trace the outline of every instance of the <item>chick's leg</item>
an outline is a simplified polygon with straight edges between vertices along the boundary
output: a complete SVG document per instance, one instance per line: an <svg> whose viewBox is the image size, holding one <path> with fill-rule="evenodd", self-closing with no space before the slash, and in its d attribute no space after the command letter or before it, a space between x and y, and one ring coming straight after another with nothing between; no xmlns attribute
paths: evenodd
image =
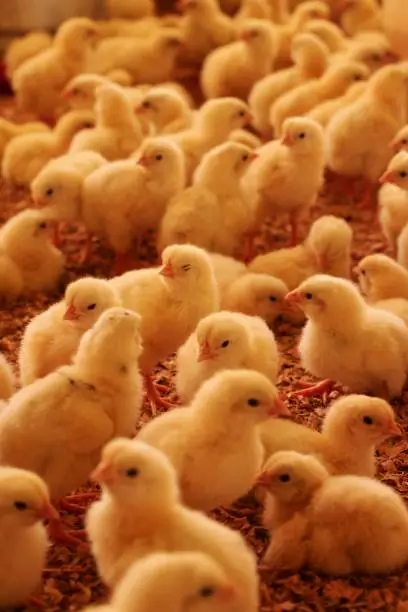
<svg viewBox="0 0 408 612"><path fill-rule="evenodd" d="M156 386L154 383L150 374L145 374L144 377L146 392L151 408L154 417L157 413L157 408L164 408L168 409L174 407L174 404L165 399L160 397L157 390Z"/></svg>
<svg viewBox="0 0 408 612"><path fill-rule="evenodd" d="M87 263L90 259L92 254L92 236L88 231L86 235L86 240L84 245L81 250L78 262L79 264L83 264Z"/></svg>
<svg viewBox="0 0 408 612"><path fill-rule="evenodd" d="M297 214L293 213L292 212L289 216L289 220L291 228L291 234L289 244L289 246L295 246L298 244L299 240L299 219Z"/></svg>
<svg viewBox="0 0 408 612"><path fill-rule="evenodd" d="M376 200L375 195L376 191L376 187L371 183L367 181L364 187L362 195L360 201L356 202L356 207L360 209L371 209L375 206Z"/></svg>
<svg viewBox="0 0 408 612"><path fill-rule="evenodd" d="M48 526L48 532L53 541L59 543L72 547L84 546L84 541L79 538L84 537L84 530L79 530L69 531L65 530L63 526L61 521L56 519L50 519Z"/></svg>
<svg viewBox="0 0 408 612"><path fill-rule="evenodd" d="M320 396L331 391L335 385L335 382L329 379L326 379L314 385L308 386L307 385L303 388L298 391L293 392L291 395L294 397L309 397ZM300 383L301 387L305 383Z"/></svg>

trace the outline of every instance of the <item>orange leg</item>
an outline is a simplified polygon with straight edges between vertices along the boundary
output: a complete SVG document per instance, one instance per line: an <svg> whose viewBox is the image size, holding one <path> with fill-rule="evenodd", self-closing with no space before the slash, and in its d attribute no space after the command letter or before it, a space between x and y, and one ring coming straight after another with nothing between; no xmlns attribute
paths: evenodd
<svg viewBox="0 0 408 612"><path fill-rule="evenodd" d="M157 408L164 408L169 409L174 408L174 404L171 402L159 396L157 388L152 379L151 375L144 374L144 377L146 392L151 408L154 417L157 413Z"/></svg>
<svg viewBox="0 0 408 612"><path fill-rule="evenodd" d="M92 255L92 235L89 233L87 233L86 240L85 244L81 250L78 262L80 265L87 263L90 259Z"/></svg>
<svg viewBox="0 0 408 612"><path fill-rule="evenodd" d="M298 215L294 214L290 214L289 218L291 229L291 234L289 242L289 246L295 246L298 244L299 240L299 234L298 229L299 231Z"/></svg>
<svg viewBox="0 0 408 612"><path fill-rule="evenodd" d="M368 181L365 186L360 200L356 204L356 208L361 209L365 209L372 210L374 207L376 202L375 195L376 188Z"/></svg>
<svg viewBox="0 0 408 612"><path fill-rule="evenodd" d="M314 385L309 386L305 383L300 382L298 386L305 387L292 393L292 397L309 397L320 396L326 393L328 393L334 388L335 382L329 379L326 379Z"/></svg>
<svg viewBox="0 0 408 612"><path fill-rule="evenodd" d="M60 520L55 520L53 519L49 521L48 530L49 534L53 541L72 547L84 546L84 541L79 538L84 537L84 530L79 530L69 531L65 530Z"/></svg>

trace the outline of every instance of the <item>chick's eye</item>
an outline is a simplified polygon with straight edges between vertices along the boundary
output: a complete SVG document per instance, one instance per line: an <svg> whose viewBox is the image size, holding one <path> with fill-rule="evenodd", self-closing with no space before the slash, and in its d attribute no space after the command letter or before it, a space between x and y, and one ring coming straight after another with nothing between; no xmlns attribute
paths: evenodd
<svg viewBox="0 0 408 612"><path fill-rule="evenodd" d="M28 509L28 506L25 502L21 501L15 501L14 504L15 509L16 509L19 511L24 511Z"/></svg>
<svg viewBox="0 0 408 612"><path fill-rule="evenodd" d="M215 594L215 590L214 588L209 586L204 586L206 587L202 587L199 591L199 596L205 598L207 598L212 596Z"/></svg>
<svg viewBox="0 0 408 612"><path fill-rule="evenodd" d="M362 76L360 75L354 75L353 79L355 80L353 81L360 81L362 80Z"/></svg>
<svg viewBox="0 0 408 612"><path fill-rule="evenodd" d="M248 405L252 407L258 407L260 403L258 399L252 398L250 398L247 402Z"/></svg>
<svg viewBox="0 0 408 612"><path fill-rule="evenodd" d="M406 171L403 171L399 172L399 174L400 178L404 178L403 179L407 177L408 175L408 173Z"/></svg>
<svg viewBox="0 0 408 612"><path fill-rule="evenodd" d="M269 301L273 302L277 302L278 300L276 296L271 295L271 297L270 295L268 299L270 300Z"/></svg>
<svg viewBox="0 0 408 612"><path fill-rule="evenodd" d="M189 264L185 264L187 265L183 265L182 268L183 271L189 271L191 269L191 265Z"/></svg>
<svg viewBox="0 0 408 612"><path fill-rule="evenodd" d="M240 117L244 117L246 114L246 112L242 110L240 112L239 110L238 116Z"/></svg>
<svg viewBox="0 0 408 612"><path fill-rule="evenodd" d="M49 188L45 191L45 195L48 196L48 197L53 195L54 191L54 189L53 188Z"/></svg>
<svg viewBox="0 0 408 612"><path fill-rule="evenodd" d="M140 471L136 468L130 468L126 470L126 476L130 478L134 478L138 476L139 472Z"/></svg>
<svg viewBox="0 0 408 612"><path fill-rule="evenodd" d="M87 307L87 310L91 311L95 309L96 307L96 303L91 303L93 304L89 304Z"/></svg>
<svg viewBox="0 0 408 612"><path fill-rule="evenodd" d="M155 160L157 161L161 161L163 159L163 155L162 154L158 154L155 156Z"/></svg>
<svg viewBox="0 0 408 612"><path fill-rule="evenodd" d="M406 145L408 141L406 140L408 139L403 139L402 141L401 139L401 144L402 144Z"/></svg>
<svg viewBox="0 0 408 612"><path fill-rule="evenodd" d="M300 139L304 139L306 138L306 134L303 132L302 132L298 134L298 138Z"/></svg>
<svg viewBox="0 0 408 612"><path fill-rule="evenodd" d="M42 222L39 224L39 228L41 229L45 229L47 228L47 224L46 222Z"/></svg>
<svg viewBox="0 0 408 612"><path fill-rule="evenodd" d="M230 341L226 340L221 343L221 347L224 348L228 347L229 343L229 342Z"/></svg>
<svg viewBox="0 0 408 612"><path fill-rule="evenodd" d="M313 294L309 292L305 293L305 299L310 300L314 299L313 298Z"/></svg>
<svg viewBox="0 0 408 612"><path fill-rule="evenodd" d="M248 154L244 154L242 157L242 161L247 161L248 159Z"/></svg>
<svg viewBox="0 0 408 612"><path fill-rule="evenodd" d="M142 107L146 109L152 108L151 107L151 103L148 101L146 101L142 103Z"/></svg>
<svg viewBox="0 0 408 612"><path fill-rule="evenodd" d="M381 60L381 57L377 54L372 54L371 58L372 60L377 62Z"/></svg>
<svg viewBox="0 0 408 612"><path fill-rule="evenodd" d="M365 269L360 269L359 272L363 277L364 275L365 277L366 273Z"/></svg>
<svg viewBox="0 0 408 612"><path fill-rule="evenodd" d="M279 477L279 481L283 483L288 483L291 479L289 474L285 473L286 474L281 474Z"/></svg>
<svg viewBox="0 0 408 612"><path fill-rule="evenodd" d="M372 417L368 416L364 416L363 419L363 423L367 425L373 425L374 423Z"/></svg>

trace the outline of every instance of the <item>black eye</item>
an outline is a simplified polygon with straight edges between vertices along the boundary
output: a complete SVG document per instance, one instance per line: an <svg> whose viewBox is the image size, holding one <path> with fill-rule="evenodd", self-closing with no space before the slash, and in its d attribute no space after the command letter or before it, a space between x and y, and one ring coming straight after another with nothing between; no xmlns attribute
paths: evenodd
<svg viewBox="0 0 408 612"><path fill-rule="evenodd" d="M407 145L405 144L407 144L407 140L406 139L402 139L404 140L401 140L401 144Z"/></svg>
<svg viewBox="0 0 408 612"><path fill-rule="evenodd" d="M87 122L83 124L83 128L92 128L94 127L94 123L90 122Z"/></svg>
<svg viewBox="0 0 408 612"><path fill-rule="evenodd" d="M90 311L95 309L96 307L96 303L93 303L87 306L87 310L91 310Z"/></svg>
<svg viewBox="0 0 408 612"><path fill-rule="evenodd" d="M151 108L151 103L148 101L146 101L142 103L142 107L147 109Z"/></svg>
<svg viewBox="0 0 408 612"><path fill-rule="evenodd" d="M243 111L239 111L238 116L243 117L246 115L246 112L242 110Z"/></svg>
<svg viewBox="0 0 408 612"><path fill-rule="evenodd" d="M299 132L298 138L301 139L305 139L306 135L306 133L302 132L300 134Z"/></svg>
<svg viewBox="0 0 408 612"><path fill-rule="evenodd" d="M50 188L46 190L45 193L46 196L52 196L54 192L54 189L52 188Z"/></svg>
<svg viewBox="0 0 408 612"><path fill-rule="evenodd" d="M244 154L242 157L242 161L247 161L248 159L248 154Z"/></svg>
<svg viewBox="0 0 408 612"><path fill-rule="evenodd" d="M366 275L366 271L364 269L360 269L359 271L362 276L365 276Z"/></svg>
<svg viewBox="0 0 408 612"><path fill-rule="evenodd" d="M277 302L278 300L278 298L277 297L272 295L273 296L269 296L269 300L272 302Z"/></svg>
<svg viewBox="0 0 408 612"><path fill-rule="evenodd" d="M381 57L377 54L372 54L371 59L374 61L380 61L381 59Z"/></svg>
<svg viewBox="0 0 408 612"><path fill-rule="evenodd" d="M20 511L24 511L28 509L28 505L24 502L20 501L15 501L14 504L15 509L16 509Z"/></svg>
<svg viewBox="0 0 408 612"><path fill-rule="evenodd" d="M406 171L403 171L399 172L399 174L400 178L404 178L403 179L407 177L408 175Z"/></svg>
<svg viewBox="0 0 408 612"><path fill-rule="evenodd" d="M286 483L290 481L291 479L290 475L285 473L286 474L281 474L279 477L279 481L283 483Z"/></svg>
<svg viewBox="0 0 408 612"><path fill-rule="evenodd" d="M227 339L225 342L224 340L221 344L221 347L224 348L225 348L229 345L229 341Z"/></svg>
<svg viewBox="0 0 408 612"><path fill-rule="evenodd" d="M248 405L252 407L258 407L260 403L260 401L259 400L254 398L250 398L247 402Z"/></svg>
<svg viewBox="0 0 408 612"><path fill-rule="evenodd" d="M308 291L305 295L305 299L310 300L314 299L313 298L313 294L309 292Z"/></svg>
<svg viewBox="0 0 408 612"><path fill-rule="evenodd" d="M354 80L356 81L360 81L362 80L362 76L360 75L354 75Z"/></svg>
<svg viewBox="0 0 408 612"><path fill-rule="evenodd" d="M206 587L202 587L199 591L199 596L205 598L211 597L215 594L215 590L214 588L209 586L204 586Z"/></svg>
<svg viewBox="0 0 408 612"><path fill-rule="evenodd" d="M47 224L46 222L42 222L39 224L39 228L41 229L45 229L47 228Z"/></svg>
<svg viewBox="0 0 408 612"><path fill-rule="evenodd" d="M140 471L136 468L130 468L126 470L126 476L130 478L134 478L138 476L139 472Z"/></svg>
<svg viewBox="0 0 408 612"><path fill-rule="evenodd" d="M78 88L74 88L72 91L73 96L74 95L76 95L80 94L80 90Z"/></svg>
<svg viewBox="0 0 408 612"><path fill-rule="evenodd" d="M364 416L363 419L363 423L367 425L373 425L374 423L373 419L369 416Z"/></svg>
<svg viewBox="0 0 408 612"><path fill-rule="evenodd" d="M191 269L191 265L189 264L184 265L182 266L182 270L187 271L189 271Z"/></svg>
<svg viewBox="0 0 408 612"><path fill-rule="evenodd" d="M157 161L161 161L163 159L163 155L162 154L158 154L155 156L155 160Z"/></svg>

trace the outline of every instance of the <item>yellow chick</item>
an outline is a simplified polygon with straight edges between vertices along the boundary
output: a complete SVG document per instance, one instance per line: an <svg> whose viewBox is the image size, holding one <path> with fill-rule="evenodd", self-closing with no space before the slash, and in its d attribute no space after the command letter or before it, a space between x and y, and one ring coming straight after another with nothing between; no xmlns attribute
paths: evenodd
<svg viewBox="0 0 408 612"><path fill-rule="evenodd" d="M93 474L93 478L98 480L103 486L102 499L90 507L86 519L86 525L93 555L96 561L99 575L108 586L115 587L135 561L156 552L201 552L207 554L223 568L229 580L239 586L238 597L233 608L234 612L257 612L259 599L256 558L240 534L209 518L200 512L188 509L181 504L175 469L162 452L142 442L119 439L111 442L104 448L101 462Z"/></svg>
<svg viewBox="0 0 408 612"><path fill-rule="evenodd" d="M114 162L95 171L84 182L82 196L82 218L89 232L106 239L116 254L115 271L119 274L127 266L133 244L139 241L145 231L157 229L170 199L181 191L185 186L184 159L182 153L176 144L164 138L158 137L145 140L138 153L138 158ZM88 259L91 253L91 241L89 240L84 258Z"/></svg>
<svg viewBox="0 0 408 612"><path fill-rule="evenodd" d="M137 20L154 15L155 11L155 5L154 0L105 0L105 5L108 16L112 19L118 19Z"/></svg>
<svg viewBox="0 0 408 612"><path fill-rule="evenodd" d="M341 14L340 21L341 26L348 36L354 36L359 33L366 30L383 30L383 24L379 6L377 0L344 0L343 4L344 8Z"/></svg>
<svg viewBox="0 0 408 612"><path fill-rule="evenodd" d="M312 19L306 23L301 32L313 34L326 45L330 52L332 54L347 50L349 42L342 29L333 22L321 19Z"/></svg>
<svg viewBox="0 0 408 612"><path fill-rule="evenodd" d="M320 78L304 84L291 91L280 96L270 110L270 121L275 135L278 136L282 134L283 124L285 119L305 114L320 103L329 99L338 97L345 93L350 86L356 82L367 79L369 75L369 71L367 67L360 62L347 61L347 63L336 63L328 68L328 69Z"/></svg>
<svg viewBox="0 0 408 612"><path fill-rule="evenodd" d="M391 258L383 254L374 254L364 257L355 268L362 293L370 303L375 303L381 300L385 300L393 298L401 298L408 299L408 270Z"/></svg>
<svg viewBox="0 0 408 612"><path fill-rule="evenodd" d="M209 253L213 267L216 280L221 297L227 289L229 285L247 272L246 266L242 261L217 253Z"/></svg>
<svg viewBox="0 0 408 612"><path fill-rule="evenodd" d="M214 148L204 156L194 175L193 185L177 195L170 202L162 220L158 240L158 249L163 250L167 245L175 244L190 243L212 251L231 256L239 254L245 234L251 229L252 219L250 207L243 195L240 183L242 177L257 155L247 147L233 142L226 142Z"/></svg>
<svg viewBox="0 0 408 612"><path fill-rule="evenodd" d="M60 119L51 133L30 133L17 136L6 146L2 161L2 175L8 181L18 186L28 186L46 164L53 158L64 154L68 149L72 139L77 132L85 128L89 128L94 126L93 112L84 110L68 112Z"/></svg>
<svg viewBox="0 0 408 612"><path fill-rule="evenodd" d="M60 94L67 82L74 76L84 69L90 48L96 38L97 28L95 23L89 19L82 17L66 20L60 27L54 39L51 47L24 62L14 73L12 77L12 85L16 95L18 106L23 110L30 111L42 118L47 119L54 116L56 110L60 104Z"/></svg>
<svg viewBox="0 0 408 612"><path fill-rule="evenodd" d="M119 69L126 70L131 76L133 84L156 84L171 80L174 75L175 64L180 51L182 37L180 33L169 28L164 28L147 37L139 38L125 37L121 36L102 40L97 49L90 65L91 70L98 73L107 75L113 70Z"/></svg>
<svg viewBox="0 0 408 612"><path fill-rule="evenodd" d="M254 84L260 79L264 77L271 71L276 50L276 36L272 25L268 22L262 20L248 19L239 27L238 34L239 40L212 51L205 59L200 76L201 87L204 95L207 99L228 96L234 96L246 100Z"/></svg>
<svg viewBox="0 0 408 612"><path fill-rule="evenodd" d="M327 165L334 173L348 177L363 177L367 183L363 196L362 205L371 205L374 191L378 180L392 157L392 151L389 144L397 132L405 124L405 94L407 75L407 68L403 64L383 67L372 76L367 86L366 92L353 103L337 113L330 122L326 129L327 145Z"/></svg>
<svg viewBox="0 0 408 612"><path fill-rule="evenodd" d="M382 309L395 315L403 321L406 326L408 326L408 300L403 298L388 298L390 299L380 300L372 304L376 308Z"/></svg>
<svg viewBox="0 0 408 612"><path fill-rule="evenodd" d="M229 140L246 146L253 150L258 148L263 144L260 138L249 131L242 129L235 130L229 135Z"/></svg>
<svg viewBox="0 0 408 612"><path fill-rule="evenodd" d="M265 465L263 469L268 470L268 463L272 456L272 462L276 453L288 450L316 456L331 474L352 474L369 477L376 477L376 447L391 436L401 435L401 431L395 421L395 415L390 405L382 399L359 395L349 395L335 400L330 407L323 421L321 433L299 424L285 419L276 419L260 424L261 439L265 452Z"/></svg>
<svg viewBox="0 0 408 612"><path fill-rule="evenodd" d="M56 290L64 269L64 256L52 243L50 239L50 229L46 216L40 211L28 209L20 212L9 219L0 229L0 254L9 257L18 269L22 282L21 292L27 294L38 292L44 292Z"/></svg>
<svg viewBox="0 0 408 612"><path fill-rule="evenodd" d="M249 491L262 465L263 455L258 426L272 416L289 413L278 396L276 388L263 374L252 370L240 369L233 370L225 369L217 372L203 383L188 406L175 409L159 416L143 427L136 438L162 451L172 463L177 473L183 503L198 510L209 511L221 505L229 505Z"/></svg>
<svg viewBox="0 0 408 612"><path fill-rule="evenodd" d="M291 241L293 245L299 241L298 226L301 215L314 205L319 191L323 183L323 175L325 162L324 139L323 131L320 125L309 119L300 117L286 120L283 126L281 141L273 141L265 145L257 151L260 156L251 165L243 179L244 193L255 209L256 226L260 226L264 219L277 214L289 214L291 229Z"/></svg>
<svg viewBox="0 0 408 612"><path fill-rule="evenodd" d="M283 24L289 22L289 13L290 15L288 0L268 0L269 5L271 13L271 21L276 24Z"/></svg>
<svg viewBox="0 0 408 612"><path fill-rule="evenodd" d="M180 0L178 4L183 14L183 18L181 24L181 30L183 41L183 60L191 64L200 65L207 55L216 48L232 42L236 37L236 25L232 19L221 11L217 1L215 0Z"/></svg>
<svg viewBox="0 0 408 612"><path fill-rule="evenodd" d="M234 17L235 23L240 23L246 20L251 19L256 19L271 20L271 10L268 3L268 0L242 0L241 5Z"/></svg>
<svg viewBox="0 0 408 612"><path fill-rule="evenodd" d="M40 30L36 30L28 33L23 36L13 39L6 49L4 57L4 61L6 68L6 74L9 80L11 80L14 73L24 62L28 60L51 47L52 43L52 36L47 32Z"/></svg>
<svg viewBox="0 0 408 612"><path fill-rule="evenodd" d="M57 518L58 514L50 502L49 493L45 484L38 476L27 471L11 467L0 467L0 537L2 541L3 554L0 563L0 608L12 608L23 605L29 605L28 600L41 583L42 579L42 573L45 568L49 543L46 529L42 521Z"/></svg>
<svg viewBox="0 0 408 612"><path fill-rule="evenodd" d="M186 160L186 173L187 183L190 183L194 172L204 154L226 141L234 130L242 128L251 122L252 117L246 104L237 98L227 97L205 102L195 116L193 124L191 128L169 136L184 152Z"/></svg>
<svg viewBox="0 0 408 612"><path fill-rule="evenodd" d="M371 74L385 65L389 64L393 57L391 50L391 46L389 41L385 35L379 34L372 41L370 37L358 39L350 43L347 51L342 53L337 54L333 57L333 61L342 61L346 58L350 60L364 63L369 69Z"/></svg>
<svg viewBox="0 0 408 612"><path fill-rule="evenodd" d="M325 129L336 113L360 98L365 91L367 86L366 82L362 82L357 82L349 87L344 95L326 101L319 104L306 114L305 116L317 122Z"/></svg>
<svg viewBox="0 0 408 612"><path fill-rule="evenodd" d="M107 281L90 277L86 277L69 284L66 289L63 300L55 304L32 319L25 329L19 353L19 363L21 384L25 386L46 375L60 367L70 363L78 347L82 335L92 327L102 313L107 309L121 304L117 294Z"/></svg>
<svg viewBox="0 0 408 612"><path fill-rule="evenodd" d="M5 119L0 118L0 161L8 143L17 136L28 133L49 132L51 128L40 122L30 122L22 124L15 124Z"/></svg>
<svg viewBox="0 0 408 612"><path fill-rule="evenodd" d="M244 369L254 370L263 374L276 385L279 366L279 353L275 338L273 333L262 319L235 312L222 311L207 316L199 321L196 329L177 352L176 367L177 371L176 380L176 389L183 403L190 402L197 391L205 381L219 371L226 369Z"/></svg>
<svg viewBox="0 0 408 612"><path fill-rule="evenodd" d="M271 134L269 119L270 108L281 95L293 89L304 81L321 77L328 65L328 51L324 44L317 38L310 34L299 34L293 38L291 49L291 56L294 63L293 67L275 72L266 76L255 83L249 95L248 101L253 117L253 124L257 131L266 136Z"/></svg>
<svg viewBox="0 0 408 612"><path fill-rule="evenodd" d="M15 388L15 381L13 372L11 366L3 355L0 352L0 400L5 400L11 397L14 392Z"/></svg>
<svg viewBox="0 0 408 612"><path fill-rule="evenodd" d="M407 125L398 132L391 145L395 151L399 151L391 160L385 172L380 178L381 187L378 193L378 216L381 228L393 253L397 254L397 242L399 245L399 237L408 222L408 176L408 138Z"/></svg>
<svg viewBox="0 0 408 612"><path fill-rule="evenodd" d="M408 270L408 223L407 223L401 233L398 239L397 248L398 262Z"/></svg>
<svg viewBox="0 0 408 612"><path fill-rule="evenodd" d="M78 132L73 139L69 148L70 153L76 153L80 151L96 151L109 161L125 158L135 151L141 144L143 137L141 126L133 110L131 103L122 88L113 84L100 86L96 91L95 115L96 121L95 127Z"/></svg>
<svg viewBox="0 0 408 612"><path fill-rule="evenodd" d="M166 358L180 347L194 330L199 320L205 316L219 309L219 296L214 274L209 256L204 250L192 245L175 245L168 246L162 253L162 267L146 269L128 272L110 281L112 287L117 291L124 306L139 313L142 317L142 334L144 350L141 359L141 367L145 380L147 393L154 412L156 405L166 404L158 395L151 376L154 368L158 362Z"/></svg>
<svg viewBox="0 0 408 612"><path fill-rule="evenodd" d="M70 80L62 91L61 95L71 109L93 109L95 101L95 92L101 85L111 84L112 81L108 78L101 75L90 73L81 73Z"/></svg>
<svg viewBox="0 0 408 612"><path fill-rule="evenodd" d="M136 106L135 111L139 118L152 124L157 134L169 134L187 129L193 124L193 112L185 97L173 89L158 86L152 88L144 95L142 95L140 100Z"/></svg>
<svg viewBox="0 0 408 612"><path fill-rule="evenodd" d="M322 273L346 278L350 278L351 266L352 229L346 221L331 215L324 215L314 222L304 243L295 247L282 249L258 256L248 264L248 270L255 273L267 274L282 280L291 291L307 278L315 274Z"/></svg>
<svg viewBox="0 0 408 612"><path fill-rule="evenodd" d="M302 365L306 370L317 377L325 379L322 383L297 392L296 395L304 396L322 393L333 386L333 381L337 381L356 393L370 393L386 399L392 399L400 394L405 383L408 369L408 330L402 321L396 316L368 305L356 287L350 281L324 275L316 275L300 284L298 289L289 293L286 299L298 305L309 319L303 329L298 348ZM340 314L347 311L347 319ZM387 354L386 362L380 357Z"/></svg>

